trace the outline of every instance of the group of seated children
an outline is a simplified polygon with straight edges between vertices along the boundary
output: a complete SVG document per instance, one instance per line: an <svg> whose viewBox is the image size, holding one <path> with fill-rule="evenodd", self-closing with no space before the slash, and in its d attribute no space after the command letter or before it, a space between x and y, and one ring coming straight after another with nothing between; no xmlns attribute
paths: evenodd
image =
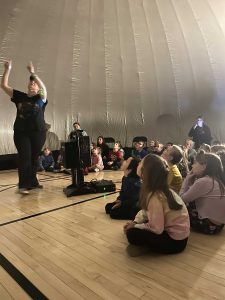
<svg viewBox="0 0 225 300"><path fill-rule="evenodd" d="M225 172L223 163L225 163L225 146L223 149L214 147L218 154L211 152L207 152L201 149L197 153L192 152L191 159L195 156L188 174L183 180L178 168L180 162L186 153L186 158L190 151L191 147L184 148L184 152L179 146L173 145L169 145L163 152L161 156L157 154L149 154L144 157L137 166L136 158L129 158L126 162L120 195L115 201L106 205L105 210L110 217L116 219L131 219L123 228L129 242L128 251L130 255L137 255L151 251L162 253L178 253L184 250L187 244L190 231L190 227L194 230L201 233L212 235L218 233L223 229L225 222ZM137 170L135 175L135 167Z"/></svg>
<svg viewBox="0 0 225 300"><path fill-rule="evenodd" d="M115 142L112 149L110 149L108 145L104 142L104 138L100 135L97 140L97 146L101 149L101 153L105 170L116 170L120 169L123 164L124 160L125 154L124 150L123 150L120 142L118 141ZM141 140L134 143L134 149L132 149L130 157L136 158L140 160L145 156L149 153L148 152L145 148L144 146L144 142Z"/></svg>
<svg viewBox="0 0 225 300"><path fill-rule="evenodd" d="M100 135L97 139L97 147L99 148L100 152L99 154L101 155L105 171L106 170L116 170L120 169L124 159L124 150L123 150L120 142L118 141L115 142L112 149L110 149L108 145L104 142L104 138L101 136Z"/></svg>
<svg viewBox="0 0 225 300"><path fill-rule="evenodd" d="M153 251L170 254L182 252L186 247L191 227L195 231L211 235L221 232L225 223L225 145L208 146L202 144L197 153L193 148L192 140L187 140L183 148L169 143L162 149L158 147L158 151L153 146L150 155L144 148L144 143L140 141L136 143L131 155L125 162L124 157L124 152L119 142L115 143L112 151L104 142L103 137L99 137L97 145L93 145L89 171L100 171L104 169L118 170L121 166L124 172L120 193L116 200L105 205L105 211L114 219L124 219L131 220L123 228L129 243L128 252L132 254ZM39 160L39 167L41 171L54 171L57 167L49 148L45 148ZM181 176L180 169L181 160L185 165L187 175Z"/></svg>

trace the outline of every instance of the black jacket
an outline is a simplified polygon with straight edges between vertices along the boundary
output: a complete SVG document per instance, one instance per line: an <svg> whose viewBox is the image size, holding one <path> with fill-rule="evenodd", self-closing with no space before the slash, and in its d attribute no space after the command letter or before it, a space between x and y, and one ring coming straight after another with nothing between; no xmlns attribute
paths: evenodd
<svg viewBox="0 0 225 300"><path fill-rule="evenodd" d="M207 125L203 124L203 127L200 127L198 126L194 128L193 126L189 132L189 137L192 137L195 144L195 149L197 149L201 146L200 145L204 143L210 145L212 140L210 128Z"/></svg>

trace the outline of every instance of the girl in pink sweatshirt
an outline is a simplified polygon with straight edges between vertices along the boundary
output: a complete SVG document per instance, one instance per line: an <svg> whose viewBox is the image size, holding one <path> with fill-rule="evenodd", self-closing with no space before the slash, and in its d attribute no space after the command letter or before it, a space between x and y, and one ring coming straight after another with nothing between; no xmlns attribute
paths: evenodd
<svg viewBox="0 0 225 300"><path fill-rule="evenodd" d="M149 154L139 163L137 174L143 179L140 196L139 205L142 209L138 213L133 221L127 223L124 227L124 231L130 244L138 246L147 246L151 250L161 253L168 253L166 254L178 253L184 250L186 246L190 230L189 218L187 209L181 198L168 186L167 178L169 173L169 168L167 162L162 158L156 155Z"/></svg>
<svg viewBox="0 0 225 300"><path fill-rule="evenodd" d="M95 146L94 146L92 150L90 151L92 152L91 159L91 166L87 169L90 171L98 172L103 170L104 168L103 162L101 154L101 149Z"/></svg>
<svg viewBox="0 0 225 300"><path fill-rule="evenodd" d="M191 227L195 230L207 234L214 234L220 232L224 226L225 222L225 188L224 183L225 183L222 163L220 158L218 155L211 153L207 153L202 150L200 150L197 155L190 174L184 180L180 193L181 197L186 204L187 205L190 217Z"/></svg>

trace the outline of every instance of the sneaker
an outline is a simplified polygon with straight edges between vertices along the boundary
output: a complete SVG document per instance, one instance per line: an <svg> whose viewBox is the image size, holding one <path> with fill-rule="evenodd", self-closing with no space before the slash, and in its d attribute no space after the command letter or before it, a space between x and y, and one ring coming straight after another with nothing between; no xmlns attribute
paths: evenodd
<svg viewBox="0 0 225 300"><path fill-rule="evenodd" d="M94 170L95 172L99 172L100 171L99 168L95 168Z"/></svg>
<svg viewBox="0 0 225 300"><path fill-rule="evenodd" d="M129 255L129 256L134 257L140 256L146 254L150 252L148 251L150 251L148 247L142 246L138 246L129 244L126 249L126 250Z"/></svg>
<svg viewBox="0 0 225 300"><path fill-rule="evenodd" d="M29 193L28 189L24 188L19 188L18 192L23 195L28 195Z"/></svg>

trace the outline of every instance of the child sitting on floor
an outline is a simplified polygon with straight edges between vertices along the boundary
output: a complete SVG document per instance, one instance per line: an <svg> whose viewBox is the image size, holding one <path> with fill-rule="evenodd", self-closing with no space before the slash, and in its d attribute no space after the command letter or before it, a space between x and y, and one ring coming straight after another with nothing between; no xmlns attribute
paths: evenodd
<svg viewBox="0 0 225 300"><path fill-rule="evenodd" d="M123 156L124 152L121 149L118 143L115 143L112 151L110 151L109 156L109 158L106 164L106 168L108 169L115 170L121 169L120 168L123 162Z"/></svg>
<svg viewBox="0 0 225 300"><path fill-rule="evenodd" d="M225 222L225 182L222 163L220 158L218 155L211 153L207 153L200 149L197 154L196 159L192 167L192 171L187 176L184 181L180 193L181 197L188 207L190 218L191 227L196 231L207 234L214 234L218 233L223 229Z"/></svg>
<svg viewBox="0 0 225 300"><path fill-rule="evenodd" d="M104 168L102 157L100 153L101 152L100 148L99 148L95 146L94 146L91 151L92 152L91 159L91 165L88 169L89 171L96 172L102 171Z"/></svg>
<svg viewBox="0 0 225 300"><path fill-rule="evenodd" d="M51 148L46 147L45 149L44 147L43 153L39 158L39 165L38 170L41 171L48 171L52 172L54 171L55 163L52 153L50 149Z"/></svg>
<svg viewBox="0 0 225 300"><path fill-rule="evenodd" d="M144 142L141 140L134 143L134 149L132 151L131 156L134 157L135 157L140 160L144 158L148 153L148 152L144 147Z"/></svg>
<svg viewBox="0 0 225 300"><path fill-rule="evenodd" d="M183 201L168 185L167 179L169 172L169 167L166 161L162 158L153 154L149 154L139 164L137 173L142 178L143 182L141 188L139 204L142 210L140 210L133 221L127 223L124 227L124 231L130 244L135 246L129 248L129 254L132 255L132 249L141 250L141 245L147 247L144 252L152 250L156 252L169 254L178 253L184 250L186 246L190 229L189 217L187 209Z"/></svg>
<svg viewBox="0 0 225 300"><path fill-rule="evenodd" d="M124 175L122 179L122 184L120 194L114 202L106 204L105 209L106 213L110 215L111 218L116 219L133 219L139 209L138 210L137 204L139 196L139 193L141 185L139 176L137 174L137 168L140 160L130 157L127 161L127 167L124 171Z"/></svg>
<svg viewBox="0 0 225 300"><path fill-rule="evenodd" d="M177 166L177 164L179 164L183 157L183 151L180 147L176 145L173 145L166 148L165 148L162 154L162 157L167 161L169 168L168 183L170 188L171 188L177 193L179 193L180 190L182 185L182 176Z"/></svg>

